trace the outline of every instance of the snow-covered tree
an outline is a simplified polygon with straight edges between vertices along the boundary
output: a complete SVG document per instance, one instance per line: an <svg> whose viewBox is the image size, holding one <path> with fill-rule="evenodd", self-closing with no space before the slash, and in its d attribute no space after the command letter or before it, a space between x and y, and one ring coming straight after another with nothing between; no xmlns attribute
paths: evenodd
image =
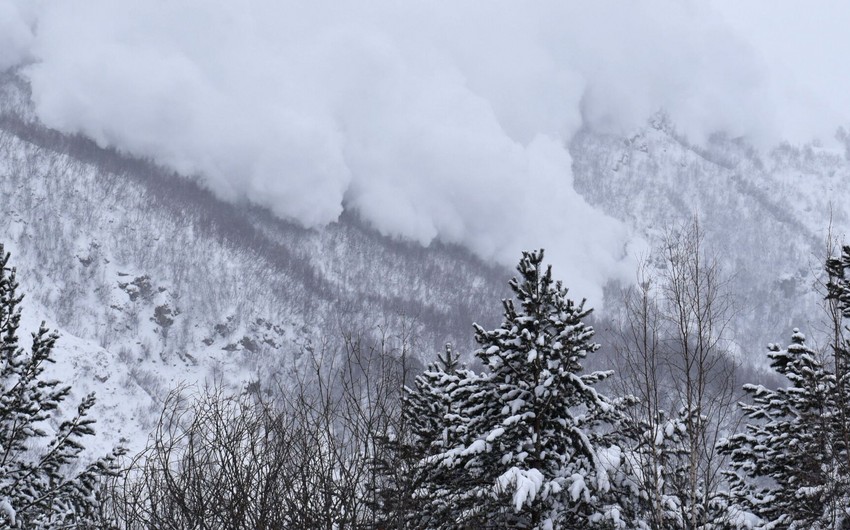
<svg viewBox="0 0 850 530"><path fill-rule="evenodd" d="M846 446L850 447L850 345L846 333L850 328L847 323L850 318L850 268L850 246L843 246L841 256L827 260L826 269L829 279L827 286L827 301L832 320L833 333L832 342L833 365L838 391L836 395L836 404L839 410L840 422L837 426L840 432L840 436ZM850 469L850 459L846 464Z"/></svg>
<svg viewBox="0 0 850 530"><path fill-rule="evenodd" d="M832 367L835 374L835 398L837 411L833 425L836 447L840 449L833 457L838 467L836 474L838 486L832 496L831 502L835 512L839 512L845 526L850 528L850 341L846 335L850 328L847 323L850 316L850 246L843 246L841 255L827 260L826 269L829 279L827 286L827 298L833 313Z"/></svg>
<svg viewBox="0 0 850 530"><path fill-rule="evenodd" d="M760 385L745 385L744 390L750 397L751 404L740 404L748 422L743 432L734 435L720 444L720 451L730 456L729 482L731 503L742 513L750 513L760 517L762 528L843 528L839 523L841 517L836 508L836 499L845 497L840 490L846 489L847 476L841 477L847 468L840 462L848 453L837 436L836 424L839 414L837 406L835 375L824 368L817 353L806 347L804 335L795 329L790 346L786 350L771 344L769 355L773 369L787 378L790 383L788 387L772 390Z"/></svg>
<svg viewBox="0 0 850 530"><path fill-rule="evenodd" d="M641 403L627 407L627 417L620 430L622 435L618 446L622 448L622 463L617 467L618 473L613 479L620 484L613 491L618 494L616 503L631 523L631 528L658 530L686 527L681 497L674 485L682 479L687 467L687 445L686 440L687 424L680 414L670 417L662 410L656 410L651 417L630 411L641 406Z"/></svg>
<svg viewBox="0 0 850 530"><path fill-rule="evenodd" d="M850 271L850 246L843 246L841 255L827 260L826 269L829 276L828 291L828 297L837 301L839 307L843 318L850 318L850 277L848 277L848 271Z"/></svg>
<svg viewBox="0 0 850 530"><path fill-rule="evenodd" d="M383 441L390 456L389 460L376 462L381 480L379 495L382 528L453 528L456 523L451 517L462 501L453 493L464 482L462 470L423 464L428 458L442 453L465 439L467 419L462 404L468 401L468 393L476 389L477 374L463 367L451 345L447 345L443 353L420 375L415 378L413 387L406 388L402 400L401 428Z"/></svg>
<svg viewBox="0 0 850 530"><path fill-rule="evenodd" d="M740 513L754 514L760 519L759 528L804 528L827 529L850 528L850 346L846 338L846 321L850 316L850 247L844 247L841 256L827 260L827 298L832 327L831 352L822 355L805 345L805 337L795 329L791 345L785 350L771 344L769 354L772 368L788 380L789 386L775 390L759 385L747 385L743 388L750 396L750 403L740 405L748 421L744 431L719 444L720 451L730 456L730 469L727 473L730 485L730 500Z"/></svg>
<svg viewBox="0 0 850 530"><path fill-rule="evenodd" d="M591 341L594 331L584 321L590 311L570 300L561 282L553 281L551 268L543 265L543 251L524 253L518 267L519 277L509 282L516 300L503 300L504 320L500 328L490 331L476 325L475 338L481 348L475 353L487 370L467 388L462 405L464 431L459 444L425 461L440 468L463 470L464 483L449 487L458 508L454 515L454 527L505 528L578 528L606 521L621 522L618 507L605 504L610 485L611 464L617 460L617 449L603 446L600 435L618 416L616 406L593 387L608 376L608 372L582 373L582 359L599 347Z"/></svg>
<svg viewBox="0 0 850 530"><path fill-rule="evenodd" d="M36 529L103 527L101 478L116 473L116 459L124 451L117 449L108 456L81 467L80 458L85 438L94 434L93 425L95 420L87 416L95 401L93 394L85 397L78 406L76 415L54 427L62 403L70 394L70 387L45 377L45 364L53 362L52 353L57 336L42 325L34 335L31 348L27 351L19 345L18 333L21 319L20 304L22 297L17 292L16 271L8 266L9 256L0 244L0 527Z"/></svg>

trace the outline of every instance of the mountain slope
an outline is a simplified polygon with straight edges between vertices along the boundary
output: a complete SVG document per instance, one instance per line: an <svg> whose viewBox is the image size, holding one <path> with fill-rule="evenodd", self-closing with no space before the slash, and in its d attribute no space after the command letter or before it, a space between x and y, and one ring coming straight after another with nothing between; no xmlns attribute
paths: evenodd
<svg viewBox="0 0 850 530"><path fill-rule="evenodd" d="M705 146L694 146L681 137L661 115L629 138L583 132L571 142L576 188L594 205L633 227L652 241L665 231L696 215L700 220L709 250L715 254L730 280L729 287L736 300L737 311L732 323L738 343L750 357L761 358L763 345L787 335L794 325L816 331L821 317L819 310L821 296L815 289L827 252L827 233L832 225L833 235L843 236L850 227L850 191L840 183L850 181L850 165L843 155L812 146L796 147L782 144L764 155L742 141L717 135Z"/></svg>
<svg viewBox="0 0 850 530"><path fill-rule="evenodd" d="M13 253L27 299L27 321L32 329L41 318L61 331L59 376L73 379L78 393L97 389L107 440L126 438L141 444L163 394L180 384L215 379L236 388L250 381L293 373L306 349L341 353L345 334L394 335L395 344L417 338L411 352L424 362L446 341L454 341L462 352L471 350L470 323L495 324L509 271L485 264L461 248L437 244L428 247L383 237L349 213L324 228L307 230L252 205L222 203L190 177L179 177L155 164L100 147L86 138L66 136L41 126L29 108L27 85L11 74L0 85L0 237ZM741 141L717 136L705 146L691 145L661 116L628 138L582 130L570 143L575 187L594 206L626 223L653 245L664 231L698 213L709 245L729 273L738 309L731 326L742 356L756 363L764 343L785 337L790 327L816 328L820 297L811 287L825 255L825 234L831 217L836 233L847 230L850 197L844 187L850 168L844 155L811 147L782 146L764 155ZM616 309L617 297L610 297L601 316ZM605 345L609 325L602 321L598 338Z"/></svg>
<svg viewBox="0 0 850 530"><path fill-rule="evenodd" d="M388 335L397 343L407 340L416 359L427 360L447 340L469 350L472 321L494 322L509 271L485 265L460 248L434 245L428 248L384 238L349 215L321 230L307 230L250 206L223 203L189 179L180 179L155 165L100 148L85 138L61 136L21 117L21 113L5 113L0 121L0 235L13 256L27 300L30 328L41 318L60 331L59 352L67 360L56 373L66 379L72 375L80 390L98 389L106 425L136 425L136 433L114 432L110 434L143 441L150 418L138 411L154 412L165 392L180 384L215 379L237 388L247 382L290 372L306 347L341 353L345 334Z"/></svg>

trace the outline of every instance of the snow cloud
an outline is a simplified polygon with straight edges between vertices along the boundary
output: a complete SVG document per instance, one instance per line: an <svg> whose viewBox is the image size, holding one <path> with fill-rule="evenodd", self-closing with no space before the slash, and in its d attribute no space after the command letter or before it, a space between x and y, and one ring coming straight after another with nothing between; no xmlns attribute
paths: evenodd
<svg viewBox="0 0 850 530"><path fill-rule="evenodd" d="M223 199L252 201L311 228L335 221L343 209L354 209L381 232L427 243L437 239L467 246L484 258L513 264L522 248L546 247L561 276L581 294L596 298L604 278L633 275L626 254L631 236L623 225L591 208L573 189L568 141L581 126L622 133L642 124L653 113L664 108L680 129L696 141L717 130L772 141L782 137L819 132L847 118L827 105L811 116L800 110L797 120L776 111L776 104L796 105L785 76L774 80L773 58L760 51L776 34L745 40L760 12L738 13L732 0L718 0L713 4L674 0L567 2L557 0L523 3L504 0L404 1L180 0L45 0L39 4L0 0L0 68L26 61L37 113L46 124L66 132L83 132L99 142L152 158L181 172L197 175Z"/></svg>
<svg viewBox="0 0 850 530"><path fill-rule="evenodd" d="M39 8L38 2L27 2L23 0L0 0L0 72L32 59L30 52L34 39L33 25L35 21L35 14Z"/></svg>

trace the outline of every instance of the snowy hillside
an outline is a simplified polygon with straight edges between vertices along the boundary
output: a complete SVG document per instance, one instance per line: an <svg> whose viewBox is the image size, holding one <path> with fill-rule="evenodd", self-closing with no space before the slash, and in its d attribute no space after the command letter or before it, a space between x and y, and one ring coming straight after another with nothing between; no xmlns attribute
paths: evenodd
<svg viewBox="0 0 850 530"><path fill-rule="evenodd" d="M348 4L330 1L152 2L144 0L0 0L0 450L0 528L535 528L850 528L850 91L848 5L833 2L637 1L450 2L377 0Z"/></svg>
<svg viewBox="0 0 850 530"><path fill-rule="evenodd" d="M102 428L113 439L128 437L138 444L163 394L180 383L222 378L233 387L293 369L304 347L336 348L345 332L413 333L418 338L414 352L425 362L447 340L469 351L471 322L495 323L509 270L488 266L459 248L434 243L428 247L381 236L350 213L324 228L304 229L251 205L222 203L189 178L178 178L158 166L100 148L86 138L65 136L40 126L28 110L27 85L14 76L6 78L0 136L0 199L3 205L0 233L18 268L27 300L29 325L43 319L60 330L63 364L81 389L96 389L101 396ZM661 117L627 138L582 131L570 144L576 188L592 206L624 223L650 243L666 228L699 214L709 243L731 275L738 311L732 326L742 355L758 363L763 357L763 343L785 336L792 326L814 326L819 298L811 287L823 257L830 214L835 231L842 234L849 226L840 184L850 171L845 156L807 147L782 146L764 155L736 140L717 138L701 148L688 143ZM614 308L616 296L604 302Z"/></svg>
<svg viewBox="0 0 850 530"><path fill-rule="evenodd" d="M735 330L737 343L750 356L762 357L763 345L785 335L794 326L811 330L814 337L822 316L818 309L822 297L814 290L827 254L827 237L831 224L833 237L844 238L850 229L850 192L844 184L850 179L850 163L844 155L808 145L800 147L783 144L764 154L740 140L715 135L705 146L690 145L662 115L627 138L582 131L569 146L574 159L575 187L594 205L626 223L650 240L694 215L700 219L710 251L716 254L725 272L730 276L730 289L736 300Z"/></svg>
<svg viewBox="0 0 850 530"><path fill-rule="evenodd" d="M292 370L304 348L339 350L345 334L388 335L414 341L412 352L424 361L448 340L469 349L472 321L494 321L508 271L487 266L460 249L436 245L427 248L382 237L349 216L323 229L308 230L277 219L263 210L221 203L189 180L177 179L153 165L100 149L84 138L64 137L7 113L0 124L0 200L3 207L0 234L17 267L25 298L28 331L42 319L61 332L58 374L74 381L78 393L96 389L105 423L100 428L111 438L129 437L134 444L141 443L163 395L179 384L219 380L234 388Z"/></svg>

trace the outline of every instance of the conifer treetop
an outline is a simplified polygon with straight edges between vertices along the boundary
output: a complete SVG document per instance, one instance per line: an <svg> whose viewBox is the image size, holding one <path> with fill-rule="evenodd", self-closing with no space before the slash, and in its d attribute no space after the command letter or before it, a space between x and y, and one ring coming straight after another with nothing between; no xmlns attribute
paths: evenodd
<svg viewBox="0 0 850 530"><path fill-rule="evenodd" d="M61 410L61 406L71 392L71 386L45 377L45 365L53 362L54 346L59 335L47 329L43 321L37 332L32 334L32 346L28 349L21 348L18 338L21 316L20 302L24 298L17 294L16 270L8 265L10 256L0 243L0 527L37 529L107 527L109 522L102 518L99 482L103 477L117 474L117 459L126 451L119 447L106 457L94 461L78 472L85 439L94 434L94 420L88 415L95 402L94 394L84 397L78 406L75 415L51 429L49 424Z"/></svg>

